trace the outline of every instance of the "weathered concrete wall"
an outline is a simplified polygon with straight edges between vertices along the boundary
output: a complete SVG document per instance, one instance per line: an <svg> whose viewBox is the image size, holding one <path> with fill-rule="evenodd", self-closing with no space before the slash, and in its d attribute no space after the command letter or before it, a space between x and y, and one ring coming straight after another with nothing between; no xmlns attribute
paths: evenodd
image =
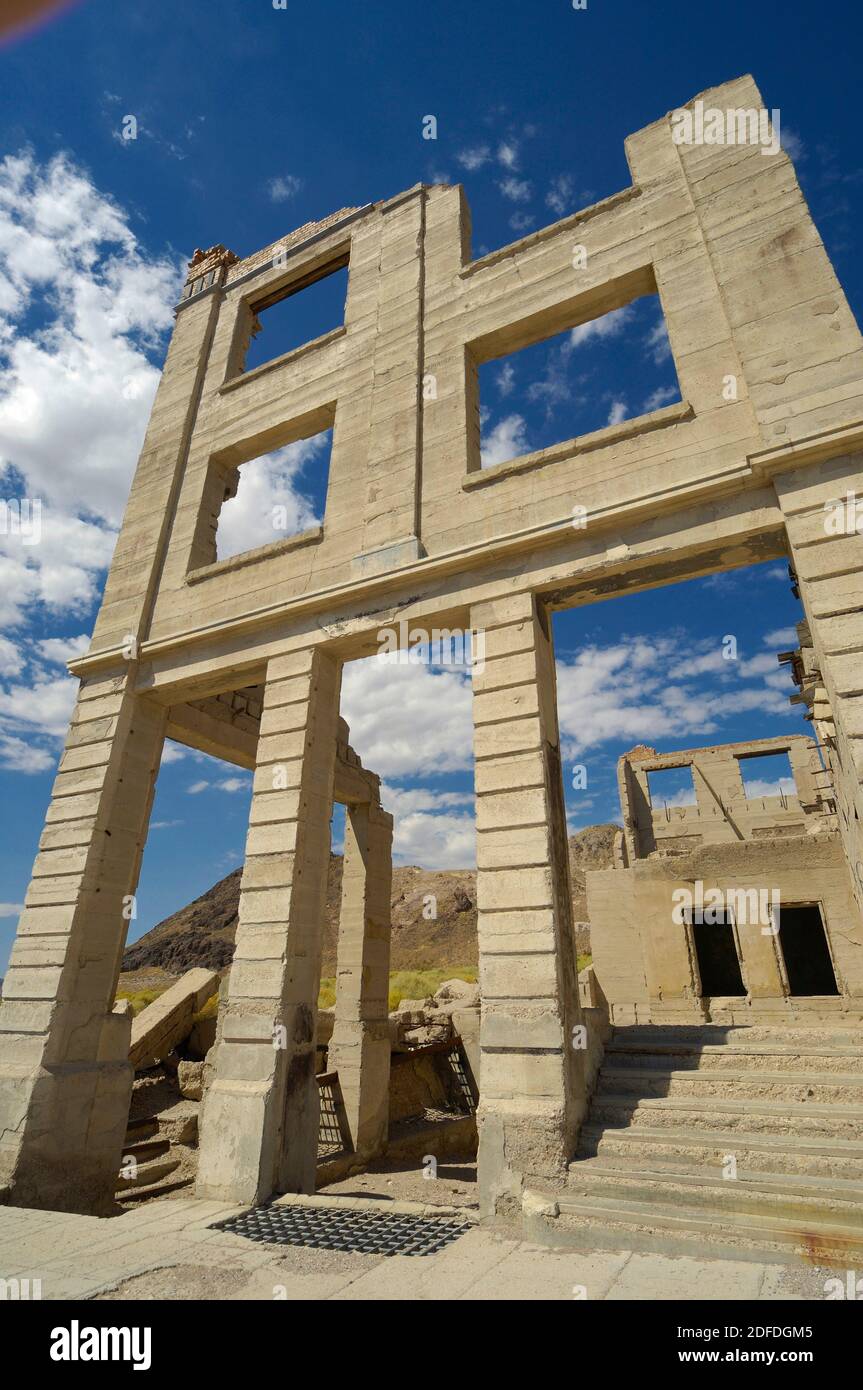
<svg viewBox="0 0 863 1390"><path fill-rule="evenodd" d="M309 1079L319 954L314 915L326 850L341 662L376 651L382 626L483 627L489 644L486 674L475 685L484 993L480 1170L486 1207L516 1199L527 1174L552 1180L563 1172L584 1104L584 1082L565 1042L579 1005L569 951L556 720L545 627L549 606L568 606L791 553L835 719L840 835L858 880L863 790L861 536L827 537L818 519L827 494L861 478L863 343L785 155L750 145L676 145L668 115L626 140L632 183L613 196L476 261L471 260L468 211L460 188L419 186L385 202L337 213L240 262L219 247L195 263L178 317L89 653L73 665L84 681L0 1010L0 1181L13 1174L13 1200L95 1203L116 1172L129 1068L110 1010L125 930L121 899L133 890L161 740L172 708L189 741L219 751L219 717L199 702L266 684L260 744L242 727L221 735L228 758L257 767L236 969L217 1047L224 1073L205 1101L203 1170L213 1193L307 1187L316 1102ZM658 289L684 402L494 468L479 468L477 366ZM335 433L323 526L213 565L214 514L243 461L331 426ZM242 359L257 310L346 262L350 278L343 326L247 374ZM746 76L701 95L712 107L762 107L756 85ZM290 769L286 791L265 786L277 761ZM287 1027L288 1049L272 1049L273 1026ZM584 527L572 528L572 505L584 507Z"/></svg>
<svg viewBox="0 0 863 1390"><path fill-rule="evenodd" d="M746 997L723 1007L722 1017L740 1023L759 1021L804 1022L841 1016L863 1020L863 921L855 903L841 840L835 833L771 842L707 845L692 853L643 860L624 870L591 871L586 877L594 967L614 1023L700 1020L704 1015L689 928L673 919L673 891L702 882L705 890L778 890L782 905L819 903L841 993L835 998L790 997L783 981L780 956L781 924L777 939L758 922L737 925L737 937Z"/></svg>

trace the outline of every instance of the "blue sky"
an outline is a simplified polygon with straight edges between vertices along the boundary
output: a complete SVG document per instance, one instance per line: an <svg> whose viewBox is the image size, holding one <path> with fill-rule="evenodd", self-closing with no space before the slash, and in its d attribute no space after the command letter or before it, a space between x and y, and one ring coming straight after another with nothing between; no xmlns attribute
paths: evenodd
<svg viewBox="0 0 863 1390"><path fill-rule="evenodd" d="M92 623L165 348L183 263L195 247L222 241L242 256L339 207L386 197L421 180L463 182L471 205L476 256L628 184L623 137L714 83L752 71L768 107L780 107L783 134L822 236L860 322L863 278L851 231L863 212L863 173L856 120L861 19L852 3L706 6L591 1L583 12L566 0L410 3L292 0L280 11L268 0L119 6L109 0L84 0L25 36L0 42L0 462L3 496L44 499L43 540L30 548L0 535L0 775L5 813L0 870L0 974L26 886L75 689L61 663L84 644ZM640 740L667 749L806 729L786 700L789 682L774 660L801 614L779 564L746 573L660 590L556 617L562 722L572 827L615 816L614 763L621 752ZM346 671L344 705L358 750L386 779L402 863L467 864L473 851L469 692L463 672L376 664ZM675 400L676 383L655 304L646 299L615 320L483 368L480 381L486 463ZM132 939L241 861L249 795L245 774L173 749L161 770ZM298 529L321 514L326 472L326 439L245 467L241 491L224 521L221 553L251 545L272 496L285 494ZM284 329L300 340L338 320L343 285L292 301ZM281 349L274 317L254 350ZM737 637L737 661L723 661L722 638ZM437 118L437 140L422 139L423 116ZM575 764L587 767L587 789L570 786ZM137 121L137 139L121 138L127 116Z"/></svg>

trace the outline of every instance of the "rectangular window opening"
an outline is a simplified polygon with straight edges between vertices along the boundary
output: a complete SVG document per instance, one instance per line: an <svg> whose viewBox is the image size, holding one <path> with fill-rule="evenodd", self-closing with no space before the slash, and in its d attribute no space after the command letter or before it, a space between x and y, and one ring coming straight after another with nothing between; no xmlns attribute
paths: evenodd
<svg viewBox="0 0 863 1390"><path fill-rule="evenodd" d="M691 765L647 771L647 775L651 806L654 811L672 807L695 806L697 802Z"/></svg>
<svg viewBox="0 0 863 1390"><path fill-rule="evenodd" d="M796 796L796 787L788 753L784 750L780 752L738 757L738 762L747 799Z"/></svg>
<svg viewBox="0 0 863 1390"><path fill-rule="evenodd" d="M242 464L227 477L234 482L228 487L218 515L215 536L215 560L224 560L271 543L297 535L323 522L328 484L333 431L329 429L306 439L302 439Z"/></svg>
<svg viewBox="0 0 863 1390"><path fill-rule="evenodd" d="M647 294L599 317L478 366L478 396L481 467L487 468L658 410L682 399L659 295Z"/></svg>
<svg viewBox="0 0 863 1390"><path fill-rule="evenodd" d="M311 342L343 324L348 284L348 267L346 262L329 268L315 279L299 286L291 287L269 300L251 306L251 336L240 371L248 372Z"/></svg>

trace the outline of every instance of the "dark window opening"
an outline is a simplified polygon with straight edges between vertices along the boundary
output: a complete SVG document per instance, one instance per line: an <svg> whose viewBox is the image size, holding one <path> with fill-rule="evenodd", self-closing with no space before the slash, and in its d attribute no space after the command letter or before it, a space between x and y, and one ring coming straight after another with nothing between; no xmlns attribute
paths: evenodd
<svg viewBox="0 0 863 1390"><path fill-rule="evenodd" d="M796 786L788 752L783 750L778 752L738 757L739 764L746 799L796 796Z"/></svg>
<svg viewBox="0 0 863 1390"><path fill-rule="evenodd" d="M323 522L325 511L333 433L331 429L243 463L239 468L233 492L223 503L216 522L216 559L223 560L299 534Z"/></svg>
<svg viewBox="0 0 863 1390"><path fill-rule="evenodd" d="M839 994L823 921L818 904L810 904L790 907L782 906L779 912L779 928L778 939L784 959L790 994L794 996L834 996Z"/></svg>
<svg viewBox="0 0 863 1390"><path fill-rule="evenodd" d="M254 325L243 368L247 372L310 342L343 324L347 294L348 270L346 264L326 272L323 276L280 295L271 302L254 305L253 311L258 327Z"/></svg>
<svg viewBox="0 0 863 1390"><path fill-rule="evenodd" d="M736 944L732 919L729 915L711 912L718 920L709 922L693 920L692 929L703 997L742 997L746 995Z"/></svg>
<svg viewBox="0 0 863 1390"><path fill-rule="evenodd" d="M481 362L477 369L481 467L489 467L652 412L682 400L658 293L648 294L592 320L501 357Z"/></svg>
<svg viewBox="0 0 863 1390"><path fill-rule="evenodd" d="M664 807L695 806L697 802L691 765L686 766L649 770L647 776L651 808L655 811L660 810Z"/></svg>

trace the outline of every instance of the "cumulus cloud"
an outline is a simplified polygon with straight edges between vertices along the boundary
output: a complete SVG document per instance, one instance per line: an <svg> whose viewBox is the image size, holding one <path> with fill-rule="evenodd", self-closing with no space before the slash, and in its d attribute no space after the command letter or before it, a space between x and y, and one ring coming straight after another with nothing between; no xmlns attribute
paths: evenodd
<svg viewBox="0 0 863 1390"><path fill-rule="evenodd" d="M767 797L796 796L796 785L793 777L782 777L773 780L754 778L745 783L745 791L748 799L754 799Z"/></svg>
<svg viewBox="0 0 863 1390"><path fill-rule="evenodd" d="M472 724L470 679L463 671L433 668L413 663L401 664L382 655L347 664L342 681L341 711L350 726L350 742L368 768L389 779L411 777L425 778L464 770L472 767Z"/></svg>
<svg viewBox="0 0 863 1390"><path fill-rule="evenodd" d="M526 421L521 415L512 414L499 421L491 430L483 434L481 440L481 466L485 468L531 452L531 447L528 441Z"/></svg>
<svg viewBox="0 0 863 1390"><path fill-rule="evenodd" d="M621 399L616 399L612 401L607 421L609 426L618 424L628 417L628 408L625 400Z"/></svg>
<svg viewBox="0 0 863 1390"><path fill-rule="evenodd" d="M90 637L86 633L70 638L52 638L40 640L35 643L36 649L45 660L52 664L63 665L86 652L90 643Z"/></svg>
<svg viewBox="0 0 863 1390"><path fill-rule="evenodd" d="M300 491L299 476L307 466L325 468L332 434L328 432L302 440L243 464L240 470L240 482L236 496L225 503L220 514L217 535L218 558L224 559L299 532L321 520L310 499Z"/></svg>
<svg viewBox="0 0 863 1390"><path fill-rule="evenodd" d="M570 331L568 341L570 348L577 348L594 339L605 340L618 336L633 316L632 306L626 305L597 318L577 326Z"/></svg>
<svg viewBox="0 0 863 1390"><path fill-rule="evenodd" d="M92 606L110 557L158 380L158 370L151 359L170 327L183 276L179 262L145 253L122 211L64 154L43 165L27 151L0 162L0 456L0 492L4 499L35 498L41 505L41 534L0 533L0 619L7 627L21 624L37 604L48 616L85 611Z"/></svg>
<svg viewBox="0 0 863 1390"><path fill-rule="evenodd" d="M558 662L558 696L561 733L566 756L571 758L612 741L659 744L663 740L720 734L725 722L747 712L776 716L791 725L794 718L786 696L793 690L786 676L784 689L774 685L755 658L751 662L724 660L715 646L692 641L686 633L630 638L606 646L592 645L580 650L573 659Z"/></svg>
<svg viewBox="0 0 863 1390"><path fill-rule="evenodd" d="M765 634L762 639L765 645L786 650L794 648L799 644L799 637L794 627L790 626L773 630Z"/></svg>

